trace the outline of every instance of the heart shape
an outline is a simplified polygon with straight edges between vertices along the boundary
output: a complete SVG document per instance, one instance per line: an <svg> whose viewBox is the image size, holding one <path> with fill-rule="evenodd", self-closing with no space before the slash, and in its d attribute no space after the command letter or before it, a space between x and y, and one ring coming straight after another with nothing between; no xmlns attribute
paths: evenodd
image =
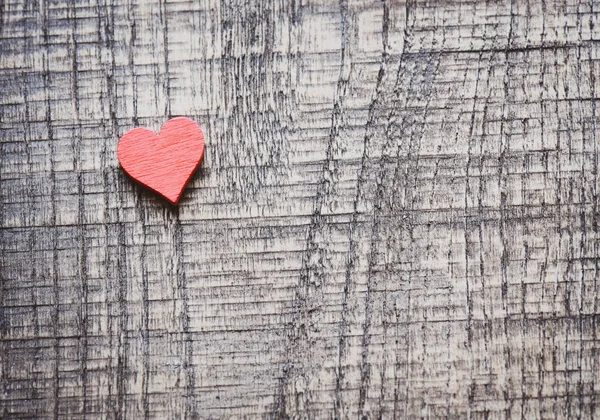
<svg viewBox="0 0 600 420"><path fill-rule="evenodd" d="M168 120L162 127L158 135L154 132L145 128L136 128L129 131L120 138L117 149L117 156L124 171L136 181L159 194L173 204L177 204L186 186L202 160L204 152L204 135L198 124L192 120L184 117L179 117Z"/></svg>

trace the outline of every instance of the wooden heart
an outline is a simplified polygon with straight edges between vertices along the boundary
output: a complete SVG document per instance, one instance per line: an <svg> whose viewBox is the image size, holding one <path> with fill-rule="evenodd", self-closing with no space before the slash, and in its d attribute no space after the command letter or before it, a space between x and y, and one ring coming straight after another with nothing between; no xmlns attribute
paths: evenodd
<svg viewBox="0 0 600 420"><path fill-rule="evenodd" d="M161 195L173 204L177 204L187 184L198 167L202 160L204 151L204 136L200 127L193 120L183 117L178 117L167 121L162 127L158 135L149 129L143 128L136 128L123 135L119 141L117 149L117 155L121 165L127 174L141 184Z"/></svg>

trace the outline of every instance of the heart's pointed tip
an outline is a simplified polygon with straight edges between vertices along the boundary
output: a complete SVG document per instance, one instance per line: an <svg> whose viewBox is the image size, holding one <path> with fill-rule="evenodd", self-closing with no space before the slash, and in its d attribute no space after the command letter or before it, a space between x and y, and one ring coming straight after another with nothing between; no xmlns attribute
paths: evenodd
<svg viewBox="0 0 600 420"><path fill-rule="evenodd" d="M175 206L177 206L179 202L182 195L181 192L179 195L175 196L171 196L171 197L160 194L172 205Z"/></svg>

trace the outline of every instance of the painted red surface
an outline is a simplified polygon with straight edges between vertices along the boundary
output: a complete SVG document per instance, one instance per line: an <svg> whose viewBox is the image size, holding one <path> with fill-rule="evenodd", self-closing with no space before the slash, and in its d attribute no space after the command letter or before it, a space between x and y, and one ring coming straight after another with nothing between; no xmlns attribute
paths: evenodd
<svg viewBox="0 0 600 420"><path fill-rule="evenodd" d="M184 117L178 117L167 121L162 127L158 135L149 129L143 128L136 128L128 132L120 139L117 149L117 154L121 165L127 174L140 183L164 197L173 204L177 204L187 184L201 162L204 154L204 135L198 124L192 120Z"/></svg>

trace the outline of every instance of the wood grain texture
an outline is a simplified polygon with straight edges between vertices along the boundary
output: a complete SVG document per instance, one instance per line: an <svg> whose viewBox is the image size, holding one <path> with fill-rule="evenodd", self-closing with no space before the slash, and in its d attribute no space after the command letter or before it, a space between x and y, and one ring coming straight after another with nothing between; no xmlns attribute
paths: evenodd
<svg viewBox="0 0 600 420"><path fill-rule="evenodd" d="M0 339L0 417L79 418L590 418L600 416L599 266L598 79L600 72L600 4L593 0L410 1L286 0L136 1L132 0L38 1L0 0ZM115 147L121 135L139 125L157 131L168 118L181 115L194 119L204 128L207 146L204 161L176 209L133 183L119 167Z"/></svg>

